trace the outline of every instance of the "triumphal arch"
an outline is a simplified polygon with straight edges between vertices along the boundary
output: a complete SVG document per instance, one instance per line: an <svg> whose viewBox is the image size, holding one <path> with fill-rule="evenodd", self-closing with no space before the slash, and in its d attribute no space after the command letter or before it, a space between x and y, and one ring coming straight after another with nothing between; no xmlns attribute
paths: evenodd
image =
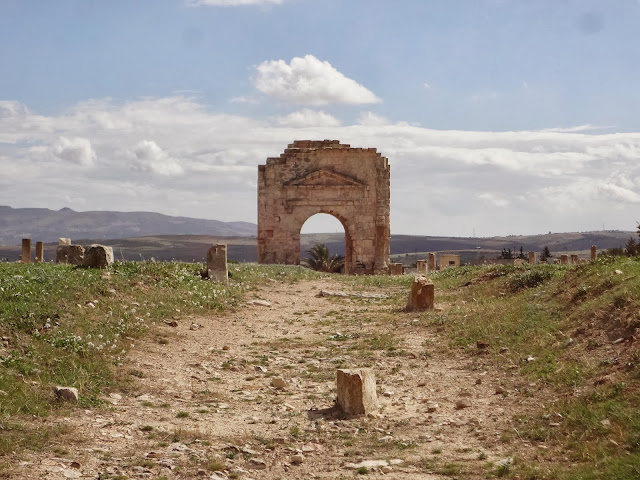
<svg viewBox="0 0 640 480"><path fill-rule="evenodd" d="M258 166L258 263L298 264L300 260L300 230L307 219L318 213L330 214L342 223L345 233L345 273L360 274L387 273L390 251L390 171L387 158L383 157L373 148L352 148L335 140L314 141L302 140L289 145L279 157L268 158L265 165Z"/></svg>

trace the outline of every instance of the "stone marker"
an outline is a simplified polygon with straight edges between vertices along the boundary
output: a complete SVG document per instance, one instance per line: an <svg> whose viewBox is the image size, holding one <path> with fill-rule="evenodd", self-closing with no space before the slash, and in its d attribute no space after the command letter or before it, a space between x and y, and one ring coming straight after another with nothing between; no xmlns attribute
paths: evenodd
<svg viewBox="0 0 640 480"><path fill-rule="evenodd" d="M23 238L22 240L22 244L21 263L31 263L31 239L27 238Z"/></svg>
<svg viewBox="0 0 640 480"><path fill-rule="evenodd" d="M428 267L427 272L432 272L436 271L436 263L435 254L433 253L429 253L428 262Z"/></svg>
<svg viewBox="0 0 640 480"><path fill-rule="evenodd" d="M89 268L104 268L112 264L114 260L112 247L97 244L93 244L85 248L84 254L84 258L82 262L82 266Z"/></svg>
<svg viewBox="0 0 640 480"><path fill-rule="evenodd" d="M363 415L373 413L378 410L379 406L377 401L375 375L372 369L368 368L362 368L358 369L337 369L337 404L346 416Z"/></svg>
<svg viewBox="0 0 640 480"><path fill-rule="evenodd" d="M71 387L66 387L56 386L54 389L54 393L58 399L62 400L76 403L79 397L77 388Z"/></svg>
<svg viewBox="0 0 640 480"><path fill-rule="evenodd" d="M39 263L44 261L43 249L44 245L43 242L39 241L36 244L35 263Z"/></svg>
<svg viewBox="0 0 640 480"><path fill-rule="evenodd" d="M418 260L417 263L417 273L420 274L426 274L427 272L427 260Z"/></svg>
<svg viewBox="0 0 640 480"><path fill-rule="evenodd" d="M70 238L59 238L59 245L71 245L71 241Z"/></svg>
<svg viewBox="0 0 640 480"><path fill-rule="evenodd" d="M564 254L562 254L560 258L560 264L564 265L567 264L568 264L568 255Z"/></svg>
<svg viewBox="0 0 640 480"><path fill-rule="evenodd" d="M56 263L65 264L77 265L78 266L83 265L84 255L84 248L79 245L58 245L56 252Z"/></svg>
<svg viewBox="0 0 640 480"><path fill-rule="evenodd" d="M596 245L592 245L591 248L591 261L595 261L597 258L597 249Z"/></svg>
<svg viewBox="0 0 640 480"><path fill-rule="evenodd" d="M571 264L577 264L578 262L578 255L573 254L570 256L571 262Z"/></svg>
<svg viewBox="0 0 640 480"><path fill-rule="evenodd" d="M402 275L403 273L403 264L401 263L390 263L389 266L389 271L390 275Z"/></svg>
<svg viewBox="0 0 640 480"><path fill-rule="evenodd" d="M535 264L536 262L536 252L528 252L528 263L531 264Z"/></svg>
<svg viewBox="0 0 640 480"><path fill-rule="evenodd" d="M526 263L524 259L520 258L515 258L513 262L513 265L517 266L520 265L524 265Z"/></svg>
<svg viewBox="0 0 640 480"><path fill-rule="evenodd" d="M218 244L211 246L207 252L207 273L210 280L222 283L228 285L227 247L227 244Z"/></svg>
<svg viewBox="0 0 640 480"><path fill-rule="evenodd" d="M411 289L411 290L406 308L407 311L432 309L434 306L434 284L429 278L423 275L415 276Z"/></svg>

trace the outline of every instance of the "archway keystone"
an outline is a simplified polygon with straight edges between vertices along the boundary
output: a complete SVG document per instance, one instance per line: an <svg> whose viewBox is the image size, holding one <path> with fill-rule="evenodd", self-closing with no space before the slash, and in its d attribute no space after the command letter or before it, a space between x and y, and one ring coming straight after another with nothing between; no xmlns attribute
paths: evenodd
<svg viewBox="0 0 640 480"><path fill-rule="evenodd" d="M300 229L307 219L318 213L332 214L343 224L345 232L345 273L386 273L388 269L390 249L389 203L390 199L390 171L387 158L383 157L373 148L352 148L335 140L314 141L304 140L289 145L279 157L268 158L265 165L258 166L258 263L298 264L300 260Z"/></svg>

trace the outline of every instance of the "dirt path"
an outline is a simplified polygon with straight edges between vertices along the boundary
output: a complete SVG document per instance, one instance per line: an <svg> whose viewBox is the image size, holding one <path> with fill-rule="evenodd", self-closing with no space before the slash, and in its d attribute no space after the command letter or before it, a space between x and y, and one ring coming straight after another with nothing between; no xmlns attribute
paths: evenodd
<svg viewBox="0 0 640 480"><path fill-rule="evenodd" d="M401 312L384 300L317 297L319 290L345 290L344 284L330 279L289 285L274 282L250 294L251 299L263 299L271 305L249 304L229 313L176 320L178 326L162 325L158 332L135 344L123 369L134 380L129 391L108 394L109 409L76 411L73 417L56 420L71 427L78 441L56 448L57 456L43 455L18 465L15 478L152 478L182 479L191 478L353 478L358 471L348 466L366 460L390 461L390 465L367 468L370 478L437 479L459 475L463 478L485 478L481 468L486 462L500 462L516 449L527 448L527 444L519 440L509 420L515 411L536 399L496 394L498 384L511 391L518 388L517 379L495 373L483 364L483 355L461 354L442 348L436 327L426 325L423 316ZM335 369L367 365L374 367L382 409L376 416L346 420L322 416L335 397ZM281 391L271 385L275 377L284 379L288 385ZM438 306L446 310L454 300L442 294Z"/></svg>

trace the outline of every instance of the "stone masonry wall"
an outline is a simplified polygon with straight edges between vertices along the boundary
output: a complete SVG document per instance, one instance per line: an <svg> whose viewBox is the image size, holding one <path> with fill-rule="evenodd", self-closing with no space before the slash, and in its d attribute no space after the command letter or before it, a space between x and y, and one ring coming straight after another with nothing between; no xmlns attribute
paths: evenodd
<svg viewBox="0 0 640 480"><path fill-rule="evenodd" d="M389 205L390 199L390 171L387 158L383 157L373 148L352 148L335 140L313 141L294 141L279 157L268 158L265 165L260 165L258 172L258 263L298 264L300 260L300 229L309 217L318 213L325 213L335 216L345 228L345 273L363 273L388 272L390 245Z"/></svg>

